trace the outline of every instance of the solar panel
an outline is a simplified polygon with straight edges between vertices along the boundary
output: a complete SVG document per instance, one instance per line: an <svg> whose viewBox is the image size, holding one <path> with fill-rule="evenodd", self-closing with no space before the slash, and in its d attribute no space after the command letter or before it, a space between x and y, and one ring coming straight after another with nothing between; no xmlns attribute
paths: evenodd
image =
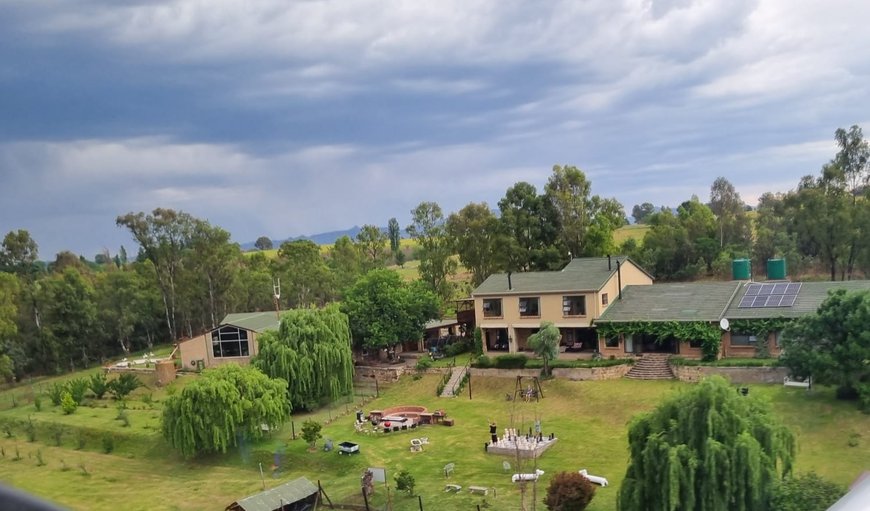
<svg viewBox="0 0 870 511"><path fill-rule="evenodd" d="M794 283L780 282L778 283L754 283L749 285L738 306L740 308L761 308L784 307L793 307L801 287L801 283Z"/></svg>
<svg viewBox="0 0 870 511"><path fill-rule="evenodd" d="M751 296L758 295L761 288L761 284L750 284L745 295L746 296Z"/></svg>

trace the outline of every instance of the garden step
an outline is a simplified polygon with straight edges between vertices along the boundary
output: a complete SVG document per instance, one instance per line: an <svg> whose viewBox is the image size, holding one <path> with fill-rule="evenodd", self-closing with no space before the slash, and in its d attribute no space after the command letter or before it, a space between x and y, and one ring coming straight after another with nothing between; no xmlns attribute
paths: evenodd
<svg viewBox="0 0 870 511"><path fill-rule="evenodd" d="M674 379L674 375L669 364L669 354L644 354L626 375L626 378L633 379L645 379L649 380L662 379Z"/></svg>

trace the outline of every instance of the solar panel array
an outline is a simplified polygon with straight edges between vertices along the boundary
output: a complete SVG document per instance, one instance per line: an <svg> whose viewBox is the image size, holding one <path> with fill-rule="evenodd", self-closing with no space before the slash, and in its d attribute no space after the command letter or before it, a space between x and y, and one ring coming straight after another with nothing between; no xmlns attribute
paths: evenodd
<svg viewBox="0 0 870 511"><path fill-rule="evenodd" d="M792 307L795 303L798 294L801 287L801 283L769 283L759 284L755 283L749 285L745 294L737 307L742 308Z"/></svg>

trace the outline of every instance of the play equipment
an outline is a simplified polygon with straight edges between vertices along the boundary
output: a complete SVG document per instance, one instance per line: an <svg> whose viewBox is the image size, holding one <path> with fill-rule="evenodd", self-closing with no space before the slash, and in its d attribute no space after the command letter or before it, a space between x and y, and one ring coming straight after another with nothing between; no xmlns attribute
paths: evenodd
<svg viewBox="0 0 870 511"><path fill-rule="evenodd" d="M591 482L600 486L605 487L609 484L606 478L599 476L592 475L588 474L587 469L583 469L578 472L585 477Z"/></svg>
<svg viewBox="0 0 870 511"><path fill-rule="evenodd" d="M532 481L537 481L540 476L544 474L543 470L538 469L533 473L513 474L512 478L512 482L517 483L517 482Z"/></svg>
<svg viewBox="0 0 870 511"><path fill-rule="evenodd" d="M516 379L514 393L511 399L507 399L512 401L522 400L528 402L533 400L537 402L544 397L542 388L538 377L531 377L517 376ZM524 388L523 384L524 378L531 380Z"/></svg>

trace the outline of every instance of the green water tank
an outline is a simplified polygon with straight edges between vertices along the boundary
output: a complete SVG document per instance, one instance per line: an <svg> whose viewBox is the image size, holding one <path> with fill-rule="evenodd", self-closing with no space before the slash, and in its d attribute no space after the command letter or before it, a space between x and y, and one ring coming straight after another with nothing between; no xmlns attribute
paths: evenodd
<svg viewBox="0 0 870 511"><path fill-rule="evenodd" d="M734 280L751 280L751 265L749 259L736 259L732 261L732 274Z"/></svg>
<svg viewBox="0 0 870 511"><path fill-rule="evenodd" d="M786 261L781 258L776 258L774 259L767 259L767 276L768 280L786 280Z"/></svg>

